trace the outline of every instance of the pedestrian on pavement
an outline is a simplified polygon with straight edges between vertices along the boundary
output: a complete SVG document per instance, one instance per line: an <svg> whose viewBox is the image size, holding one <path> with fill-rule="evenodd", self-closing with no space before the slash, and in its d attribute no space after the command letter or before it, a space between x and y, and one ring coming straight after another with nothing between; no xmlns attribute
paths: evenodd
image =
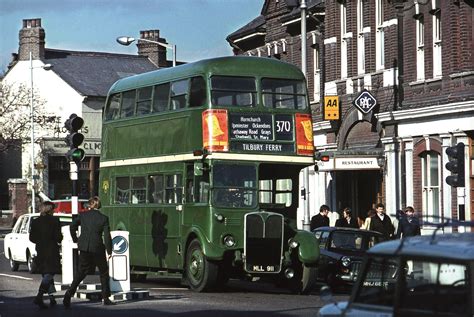
<svg viewBox="0 0 474 317"><path fill-rule="evenodd" d="M376 215L376 210L372 208L368 210L367 215L367 216L364 222L360 228L360 229L369 230L370 230L370 226L371 218L372 216Z"/></svg>
<svg viewBox="0 0 474 317"><path fill-rule="evenodd" d="M69 309L71 302L71 298L75 293L78 286L83 280L87 276L88 272L94 271L97 266L99 270L103 302L104 305L112 305L116 304L109 299L110 293L108 266L107 262L110 258L112 253L112 247L108 217L104 215L99 211L101 204L98 197L93 197L88 200L89 206L89 210L79 214L70 227L70 231L73 241L78 243L79 257L79 271L64 296L63 305ZM77 231L79 226L81 226L81 235L77 238ZM108 259L106 258L105 251L107 251Z"/></svg>
<svg viewBox="0 0 474 317"><path fill-rule="evenodd" d="M352 212L350 208L347 207L343 209L342 218L336 221L336 227L356 228L359 228L356 218L352 217Z"/></svg>
<svg viewBox="0 0 474 317"><path fill-rule="evenodd" d="M32 221L31 228L29 236L29 240L35 244L36 252L35 264L38 271L42 274L42 278L38 293L33 302L42 309L47 308L43 300L43 293L49 293L50 307L56 306L56 302L54 298L55 287L54 286L54 273L61 272L60 255L60 249L59 245L62 240L61 227L59 218L53 216L55 205L49 201L45 201L40 206L40 216Z"/></svg>
<svg viewBox="0 0 474 317"><path fill-rule="evenodd" d="M396 238L403 238L412 236L421 235L420 225L419 220L415 215L414 208L410 206L407 206L404 211L406 213L399 219L399 223Z"/></svg>
<svg viewBox="0 0 474 317"><path fill-rule="evenodd" d="M370 226L370 230L376 231L382 233L383 236L379 239L379 242L386 241L392 239L394 234L394 227L388 215L385 214L385 209L384 204L380 203L376 205L376 215L371 217Z"/></svg>
<svg viewBox="0 0 474 317"><path fill-rule="evenodd" d="M319 213L311 218L310 229L311 231L319 227L329 226L329 222L328 213L330 209L327 205L322 205L320 208Z"/></svg>

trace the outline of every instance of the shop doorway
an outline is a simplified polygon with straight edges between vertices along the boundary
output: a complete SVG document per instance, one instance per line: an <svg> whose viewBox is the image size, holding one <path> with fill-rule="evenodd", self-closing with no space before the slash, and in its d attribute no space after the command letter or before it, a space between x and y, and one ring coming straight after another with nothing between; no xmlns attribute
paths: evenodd
<svg viewBox="0 0 474 317"><path fill-rule="evenodd" d="M336 197L337 211L340 212L343 208L348 207L352 209L353 215L362 219L365 219L368 210L378 203L383 201L383 174L381 170L354 170L350 171L336 171Z"/></svg>

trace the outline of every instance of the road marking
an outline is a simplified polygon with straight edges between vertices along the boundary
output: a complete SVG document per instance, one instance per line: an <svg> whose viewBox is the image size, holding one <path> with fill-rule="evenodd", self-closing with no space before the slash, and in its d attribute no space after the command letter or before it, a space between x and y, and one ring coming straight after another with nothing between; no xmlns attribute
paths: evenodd
<svg viewBox="0 0 474 317"><path fill-rule="evenodd" d="M32 278L28 278L20 276L7 274L0 273L0 276L4 276L14 278L26 280L33 280Z"/></svg>

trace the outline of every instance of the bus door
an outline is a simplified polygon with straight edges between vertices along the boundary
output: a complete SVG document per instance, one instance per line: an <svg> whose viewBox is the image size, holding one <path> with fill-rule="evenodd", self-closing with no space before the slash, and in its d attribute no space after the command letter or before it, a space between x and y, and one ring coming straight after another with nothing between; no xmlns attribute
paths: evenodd
<svg viewBox="0 0 474 317"><path fill-rule="evenodd" d="M208 225L208 217L210 188L209 173L209 168L206 163L197 162L195 163L190 163L186 165L185 196L182 213L182 223L183 233L188 232L190 227L195 225L205 229ZM183 245L183 259L185 252L185 245ZM183 237L184 242L187 237Z"/></svg>
<svg viewBox="0 0 474 317"><path fill-rule="evenodd" d="M149 267L175 269L181 267L180 255L181 251L179 243L181 238L181 225L183 194L183 173L175 172L170 173L162 173L150 176L149 186L150 192L149 198L151 203L154 204L151 214L151 221L148 229L151 239L147 254Z"/></svg>

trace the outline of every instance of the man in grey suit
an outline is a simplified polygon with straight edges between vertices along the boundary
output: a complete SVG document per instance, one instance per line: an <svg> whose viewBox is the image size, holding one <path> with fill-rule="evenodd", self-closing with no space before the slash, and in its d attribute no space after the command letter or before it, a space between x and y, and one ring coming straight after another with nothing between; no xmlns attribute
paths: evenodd
<svg viewBox="0 0 474 317"><path fill-rule="evenodd" d="M97 266L100 273L100 279L102 290L102 296L104 305L113 305L114 303L109 299L110 293L108 266L105 252L106 250L109 259L112 253L112 245L108 217L102 214L99 210L101 206L100 201L98 197L93 197L89 199L89 211L81 213L74 220L70 227L70 231L73 241L78 243L79 257L79 268L78 273L73 280L69 288L64 295L63 303L66 308L69 308L71 303L71 296L73 296L78 286L87 275L89 271L94 271ZM79 226L81 226L81 235L77 238L77 231Z"/></svg>

